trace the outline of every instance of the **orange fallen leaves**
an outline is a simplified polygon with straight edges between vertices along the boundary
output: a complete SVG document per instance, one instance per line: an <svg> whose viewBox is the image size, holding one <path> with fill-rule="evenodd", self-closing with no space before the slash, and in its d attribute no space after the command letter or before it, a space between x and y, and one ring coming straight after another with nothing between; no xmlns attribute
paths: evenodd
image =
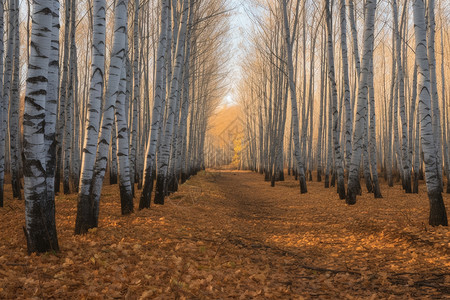
<svg viewBox="0 0 450 300"><path fill-rule="evenodd" d="M61 253L26 256L25 240L21 228L24 224L23 203L6 198L6 207L0 210L0 298L49 298L82 299L118 298L133 299L209 299L214 298L257 299L299 299L320 298L343 299L418 298L431 297L442 298L450 294L450 232L448 228L423 226L427 219L428 204L422 195L404 195L398 187L390 189L382 185L384 198L376 200L364 193L355 207L347 207L332 190L324 189L322 183L308 183L309 194L299 196L297 187L290 177L273 188L263 181L260 175L246 172L200 173L183 185L178 193L169 197L165 206L154 206L149 210L138 211L130 216L121 217L117 186L105 186L101 202L100 226L83 236L73 236L76 207L76 195L57 196L57 224ZM444 195L446 206L450 208L449 197Z"/></svg>

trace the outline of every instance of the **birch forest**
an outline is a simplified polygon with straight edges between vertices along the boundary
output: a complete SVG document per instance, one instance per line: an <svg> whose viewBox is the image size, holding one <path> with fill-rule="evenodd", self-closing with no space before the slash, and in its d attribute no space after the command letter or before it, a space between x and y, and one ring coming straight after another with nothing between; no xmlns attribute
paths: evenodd
<svg viewBox="0 0 450 300"><path fill-rule="evenodd" d="M447 210L450 205L450 81L450 7L444 0L1 0L0 15L0 299L221 299L442 299L450 295L450 233Z"/></svg>

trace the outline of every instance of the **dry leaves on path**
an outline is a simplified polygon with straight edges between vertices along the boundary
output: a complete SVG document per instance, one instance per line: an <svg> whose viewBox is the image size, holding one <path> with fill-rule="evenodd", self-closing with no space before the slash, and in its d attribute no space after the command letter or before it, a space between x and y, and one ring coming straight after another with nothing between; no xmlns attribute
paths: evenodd
<svg viewBox="0 0 450 300"><path fill-rule="evenodd" d="M289 177L272 188L263 179L261 175L248 172L210 170L199 174L180 187L179 192L170 196L165 206L154 206L149 210L138 211L130 216L121 217L118 186L105 186L101 202L100 227L83 236L73 236L76 208L76 195L57 196L57 224L61 253L27 256L22 228L24 223L23 202L5 199L6 207L0 210L0 298L124 299L291 299L312 298L345 299L362 298L367 299L450 298L450 231L444 227L433 228L426 226L428 204L425 191L418 195L405 195L399 187L389 188L382 186L383 199L373 199L372 195L366 194L358 198L358 204L350 208L338 199L334 189L324 189L322 183L308 182L308 194L300 195L297 184ZM450 207L449 197L444 195L446 206Z"/></svg>

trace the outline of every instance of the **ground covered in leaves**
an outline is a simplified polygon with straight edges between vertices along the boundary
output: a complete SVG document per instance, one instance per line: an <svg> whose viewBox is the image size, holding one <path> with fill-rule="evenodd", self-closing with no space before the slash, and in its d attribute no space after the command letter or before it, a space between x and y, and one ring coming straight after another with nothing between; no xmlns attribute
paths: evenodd
<svg viewBox="0 0 450 300"><path fill-rule="evenodd" d="M119 192L117 186L105 186L102 197L99 228L83 236L73 236L76 211L76 195L57 197L57 225L61 252L27 256L22 227L24 223L24 202L9 199L10 191L6 191L5 207L0 210L0 298L71 299L227 299L300 299L305 298L356 299L439 299L450 298L450 232L448 228L427 226L428 202L423 184L420 195L404 195L399 185L393 188L382 185L383 199L373 199L372 195L364 194L355 206L350 207L338 199L334 189L325 189L322 183L308 182L308 194L300 195L298 185L291 177L271 188L261 175L248 172L210 170L194 177L181 187L179 192L170 196L165 206L156 206L125 217L120 215ZM450 208L450 196L444 195L446 206Z"/></svg>

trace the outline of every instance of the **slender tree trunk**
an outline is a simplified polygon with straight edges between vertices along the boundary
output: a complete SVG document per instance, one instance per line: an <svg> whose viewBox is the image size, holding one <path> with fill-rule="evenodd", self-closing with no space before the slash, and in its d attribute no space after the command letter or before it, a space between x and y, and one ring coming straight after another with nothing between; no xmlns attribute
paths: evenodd
<svg viewBox="0 0 450 300"><path fill-rule="evenodd" d="M60 83L59 104L59 113L57 125L56 138L56 159L55 190L57 194L60 190L60 185L61 173L63 158L62 160L64 141L63 143L64 138L65 118L66 113L67 97L68 76L69 70L69 52L70 14L70 0L66 0L64 4L65 10L64 38L63 56L62 67L62 74Z"/></svg>
<svg viewBox="0 0 450 300"><path fill-rule="evenodd" d="M171 83L170 90L168 113L165 128L163 142L161 146L161 157L158 157L158 173L156 183L156 190L154 204L164 204L164 198L166 194L168 182L172 179L169 176L169 163L174 131L174 124L179 119L175 117L179 115L180 86L180 82L182 78L182 65L184 61L184 57L185 51L184 51L186 35L188 13L189 9L188 0L183 0L183 12L177 44L176 54Z"/></svg>
<svg viewBox="0 0 450 300"><path fill-rule="evenodd" d="M333 43L332 38L332 20L331 11L329 5L329 0L325 0L325 8L327 16L327 30L328 66L328 75L331 87L331 112L332 116L333 128L333 143L335 158L335 170L337 178L337 189L340 199L345 199L345 187L343 167L342 165L341 148L339 142L339 122L337 106L337 92L335 76Z"/></svg>
<svg viewBox="0 0 450 300"><path fill-rule="evenodd" d="M4 46L3 42L4 32L4 10L3 5L0 5L0 126L1 124L0 131L0 207L3 207L4 197L4 182L5 160L5 150L6 122L5 117L6 105L6 101L3 95L3 64Z"/></svg>
<svg viewBox="0 0 450 300"><path fill-rule="evenodd" d="M393 8L394 22L394 33L396 37L396 41L395 45L397 60L397 77L399 96L398 98L400 111L402 134L402 172L403 186L406 192L407 193L411 193L411 163L410 159L408 146L407 127L407 122L405 110L404 79L402 63L401 56L401 44L400 33L398 29L398 18L397 5L396 0L393 0L392 4Z"/></svg>
<svg viewBox="0 0 450 300"><path fill-rule="evenodd" d="M425 171L425 175L430 206L429 224L433 226L441 225L446 226L448 225L447 215L441 192L442 187L437 164L439 159L436 156L436 144L434 140L431 103L430 65L428 59L427 53L425 12L425 8L423 0L414 0L413 4L415 36L416 44L415 44L416 62L419 68L418 72L419 110L421 133L421 142L424 155Z"/></svg>
<svg viewBox="0 0 450 300"><path fill-rule="evenodd" d="M13 193L13 197L16 198L21 199L20 165L19 132L19 118L20 102L19 79L20 66L19 59L20 44L19 29L19 0L13 0L14 7L10 12L14 23L9 25L13 27L14 52L12 71L12 78L10 96L10 116L9 120L10 136L10 158L11 180Z"/></svg>
<svg viewBox="0 0 450 300"><path fill-rule="evenodd" d="M119 180L119 186L121 202L121 207L122 215L126 215L132 213L134 209L133 206L133 198L129 162L129 156L128 131L126 117L127 112L125 108L126 94L126 70L125 66L122 66L121 77L119 84L116 103L115 106L115 115L117 151L118 170Z"/></svg>
<svg viewBox="0 0 450 300"><path fill-rule="evenodd" d="M60 4L58 0L53 1L52 21L51 44L50 55L48 67L48 80L47 91L45 123L45 133L44 138L46 158L46 177L47 199L48 202L54 203L55 199L55 187L56 157L56 145L55 141L58 103L59 79L59 12Z"/></svg>
<svg viewBox="0 0 450 300"><path fill-rule="evenodd" d="M111 129L114 123L114 113L122 67L124 66L126 37L127 29L127 10L128 0L118 0L114 12L114 38L111 55L108 82L106 90L105 101L101 123L99 137L97 147L97 154L94 169L91 192L90 194L93 212L93 221L94 227L98 227L99 202L106 168L108 152L110 147L111 135Z"/></svg>
<svg viewBox="0 0 450 300"><path fill-rule="evenodd" d="M345 160L347 168L347 174L348 172L348 166L350 165L351 155L351 141L353 129L352 122L353 121L352 114L352 107L350 101L350 88L349 83L348 64L348 60L347 39L346 32L347 30L345 8L345 0L340 0L340 12L341 46L341 50L343 78L344 99L345 111Z"/></svg>
<svg viewBox="0 0 450 300"><path fill-rule="evenodd" d="M285 40L286 41L288 58L287 65L288 65L289 83L291 103L291 109L293 130L294 150L294 155L296 159L297 163L297 169L299 177L300 183L300 193L307 193L306 181L304 168L300 152L299 129L298 113L297 104L297 94L295 85L294 80L294 76L292 52L292 45L288 20L287 11L287 0L283 0L282 3Z"/></svg>
<svg viewBox="0 0 450 300"><path fill-rule="evenodd" d="M442 187L443 182L442 173L442 134L440 121L441 121L438 92L437 85L436 64L435 51L435 16L434 12L435 0L427 0L428 8L426 17L428 22L427 27L427 46L428 58L430 77L430 85L432 117L434 138L436 155L436 162L437 174Z"/></svg>
<svg viewBox="0 0 450 300"><path fill-rule="evenodd" d="M89 229L95 227L93 212L93 207L94 203L91 202L90 193L96 155L100 118L101 105L103 93L103 86L105 66L104 62L105 48L105 38L106 30L105 23L106 19L105 10L106 3L105 0L94 0L93 7L94 26L92 31L93 33L91 79L89 93L87 114L85 126L86 133L83 145L80 184L78 196L77 215L75 227L75 234L81 234L86 233Z"/></svg>
<svg viewBox="0 0 450 300"><path fill-rule="evenodd" d="M165 56L167 44L167 40L166 36L167 32L167 28L169 25L167 21L170 2L167 0L161 0L161 6L160 33L157 54L155 87L152 116L152 124L149 136L149 139L144 162L145 167L143 177L143 191L140 200L139 209L150 208L151 196L153 190L153 186L156 158L156 154L158 139L158 133L160 124L163 120L162 107L165 88L163 88L164 83L164 74L166 71Z"/></svg>
<svg viewBox="0 0 450 300"><path fill-rule="evenodd" d="M361 153L363 149L363 144L364 134L363 129L366 128L366 123L368 96L368 83L370 66L370 62L373 54L374 36L374 27L376 4L376 0L367 0L365 4L365 19L363 39L364 40L363 57L359 82L358 95L355 118L355 124L352 142L352 156L349 175L348 186L348 191L346 203L351 205L356 203L356 196L359 191L359 170L361 159Z"/></svg>

